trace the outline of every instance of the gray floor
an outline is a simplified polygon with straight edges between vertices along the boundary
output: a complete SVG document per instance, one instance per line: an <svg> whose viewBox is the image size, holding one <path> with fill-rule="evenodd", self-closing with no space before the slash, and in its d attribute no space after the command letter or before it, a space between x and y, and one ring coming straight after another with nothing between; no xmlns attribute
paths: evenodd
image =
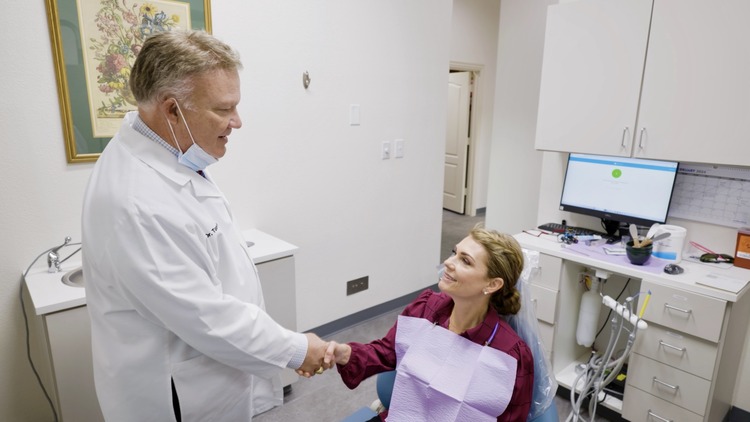
<svg viewBox="0 0 750 422"><path fill-rule="evenodd" d="M253 421L268 422L318 421L331 422L339 421L362 407L369 406L377 397L374 377L364 381L356 390L350 390L342 383L338 374L334 369L309 379L301 378L293 384L291 392L285 397L285 404L256 417ZM383 336L393 324L401 310L400 308L330 335L329 339L344 342L367 342ZM441 247L441 260L449 255L454 245L464 238L475 224L484 222L484 214L474 217L464 216L448 211L443 211L443 237ZM570 403L557 396L555 400L562 422L570 411ZM605 422L608 420L597 416L596 421Z"/></svg>

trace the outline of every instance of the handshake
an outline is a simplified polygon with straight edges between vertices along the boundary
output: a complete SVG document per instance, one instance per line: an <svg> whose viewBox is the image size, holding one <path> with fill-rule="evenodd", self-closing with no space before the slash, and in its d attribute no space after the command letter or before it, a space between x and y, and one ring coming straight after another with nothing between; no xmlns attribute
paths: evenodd
<svg viewBox="0 0 750 422"><path fill-rule="evenodd" d="M347 344L338 343L334 341L326 342L321 339L316 335L311 333L306 333L308 340L308 349L303 364L295 371L301 376L309 378L317 374L321 374L326 370L331 368L336 364L345 365L349 360L351 353L351 347Z"/></svg>

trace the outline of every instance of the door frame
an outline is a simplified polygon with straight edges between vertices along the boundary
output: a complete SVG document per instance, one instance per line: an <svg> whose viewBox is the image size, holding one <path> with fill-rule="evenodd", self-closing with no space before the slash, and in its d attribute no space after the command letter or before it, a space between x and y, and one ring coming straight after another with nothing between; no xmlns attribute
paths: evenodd
<svg viewBox="0 0 750 422"><path fill-rule="evenodd" d="M473 80L470 101L469 134L469 145L466 163L466 195L464 207L464 215L476 216L476 209L474 205L474 177L476 144L478 140L475 129L479 127L478 123L481 119L480 101L477 100L479 96L481 79L481 74L484 66L480 64L462 62L454 61L450 61L449 73L453 71L472 72Z"/></svg>

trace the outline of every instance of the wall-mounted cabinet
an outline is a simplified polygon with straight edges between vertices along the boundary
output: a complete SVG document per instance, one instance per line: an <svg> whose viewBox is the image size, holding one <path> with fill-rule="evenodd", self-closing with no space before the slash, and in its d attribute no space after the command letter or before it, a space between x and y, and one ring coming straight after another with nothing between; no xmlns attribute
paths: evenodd
<svg viewBox="0 0 750 422"><path fill-rule="evenodd" d="M589 153L747 166L750 144L744 138L750 129L750 55L746 54L746 42L750 37L750 28L745 21L750 12L750 3L742 0L726 0L719 3L702 0L581 0L549 6L548 13L535 148L542 150Z"/></svg>

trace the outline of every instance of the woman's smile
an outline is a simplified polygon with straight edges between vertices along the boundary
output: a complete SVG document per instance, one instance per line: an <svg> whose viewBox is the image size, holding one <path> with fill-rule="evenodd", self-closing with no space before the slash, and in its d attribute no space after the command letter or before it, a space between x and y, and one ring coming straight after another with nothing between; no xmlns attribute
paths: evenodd
<svg viewBox="0 0 750 422"><path fill-rule="evenodd" d="M447 283L454 283L457 281L454 277L450 276L446 271L443 275L442 279Z"/></svg>

